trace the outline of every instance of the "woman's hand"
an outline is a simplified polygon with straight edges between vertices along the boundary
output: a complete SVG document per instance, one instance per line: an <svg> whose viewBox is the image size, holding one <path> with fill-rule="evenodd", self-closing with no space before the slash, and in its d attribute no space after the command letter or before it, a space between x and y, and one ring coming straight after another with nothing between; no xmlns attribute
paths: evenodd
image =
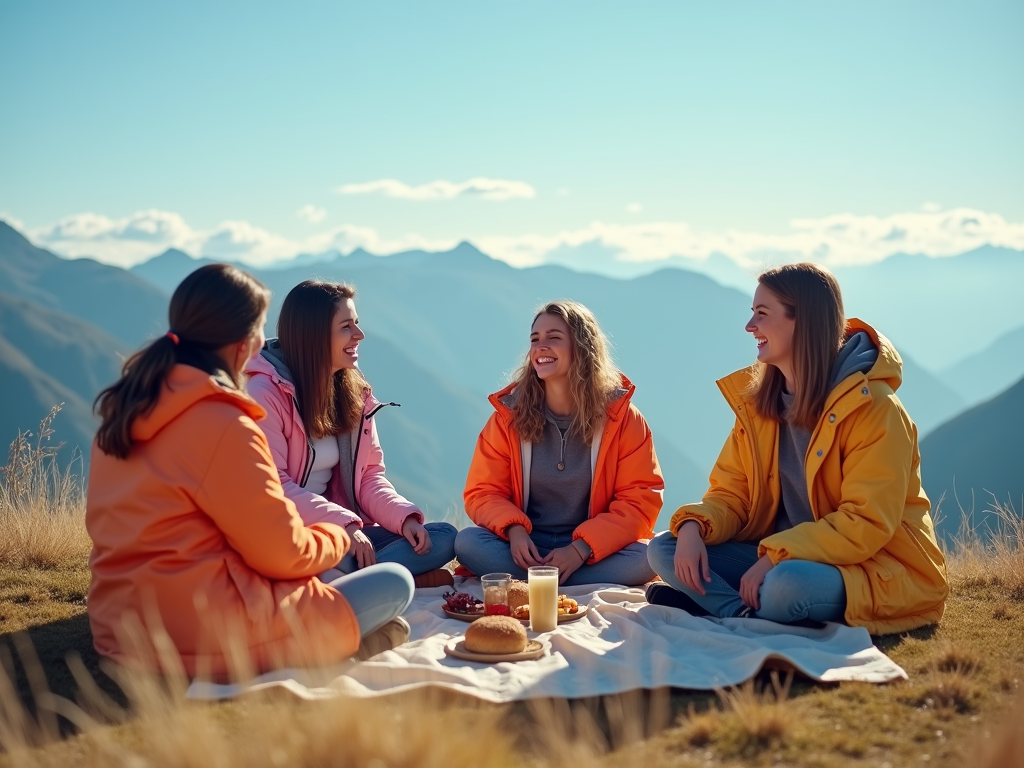
<svg viewBox="0 0 1024 768"><path fill-rule="evenodd" d="M430 552L431 542L429 534L425 527L414 516L410 515L404 521L402 527L402 534L412 547L417 555L424 555Z"/></svg>
<svg viewBox="0 0 1024 768"><path fill-rule="evenodd" d="M759 558L755 564L750 567L742 577L740 582L739 593L744 604L759 611L759 590L767 573L775 566L767 554Z"/></svg>
<svg viewBox="0 0 1024 768"><path fill-rule="evenodd" d="M354 557L358 568L362 568L376 563L376 557L373 545L357 523L353 523L345 527L351 539L351 546L350 551Z"/></svg>
<svg viewBox="0 0 1024 768"><path fill-rule="evenodd" d="M674 559L674 571L676 576L686 587L700 595L705 595L705 590L701 581L709 583L711 581L707 550L702 538L700 524L695 521L688 520L677 530L677 543Z"/></svg>
<svg viewBox="0 0 1024 768"><path fill-rule="evenodd" d="M574 546L572 544L551 550L547 556L543 559L543 565L557 567L559 574L559 584L563 584L584 562L583 554Z"/></svg>
<svg viewBox="0 0 1024 768"><path fill-rule="evenodd" d="M544 564L534 543L522 525L514 524L508 527L506 531L510 546L511 555L515 564L524 569L535 566L539 566Z"/></svg>

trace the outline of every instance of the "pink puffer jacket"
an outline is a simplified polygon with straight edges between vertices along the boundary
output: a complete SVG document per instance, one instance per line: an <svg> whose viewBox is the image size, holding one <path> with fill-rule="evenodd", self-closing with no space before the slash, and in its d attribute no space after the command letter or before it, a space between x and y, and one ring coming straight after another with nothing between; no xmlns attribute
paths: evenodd
<svg viewBox="0 0 1024 768"><path fill-rule="evenodd" d="M363 517L340 504L344 497L341 473L337 465L324 495L315 494L303 487L312 459L312 453L296 402L294 385L277 370L272 362L258 354L245 369L249 377L248 392L267 412L267 417L259 423L267 438L286 495L294 502L303 521L307 526L320 522L330 522L345 526L354 523L377 524L399 535L406 518L413 515L421 524L424 519L420 509L397 492L385 475L385 464L373 416L383 405L367 390L360 427L351 437L355 446L353 494Z"/></svg>

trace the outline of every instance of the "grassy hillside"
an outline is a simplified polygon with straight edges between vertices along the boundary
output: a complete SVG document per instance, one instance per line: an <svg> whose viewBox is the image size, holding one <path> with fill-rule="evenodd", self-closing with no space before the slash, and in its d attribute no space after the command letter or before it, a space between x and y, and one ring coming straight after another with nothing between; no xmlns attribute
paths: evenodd
<svg viewBox="0 0 1024 768"><path fill-rule="evenodd" d="M542 768L564 765L679 767L795 766L799 768L902 766L1001 768L1023 764L1024 736L1019 724L1024 671L1024 559L1020 523L996 542L968 538L948 561L952 593L940 625L876 639L877 645L908 672L910 680L886 685L813 683L766 672L744 686L716 693L659 690L583 701L549 700L495 707L449 693L428 690L370 700L345 698L305 703L284 695L252 695L215 705L183 700L185 681L172 673L159 679L102 664L91 645L85 602L88 578L81 491L46 474L46 464L29 459L0 486L0 693L0 766L206 766L257 768L276 766L385 766L445 768L527 765Z"/></svg>
<svg viewBox="0 0 1024 768"><path fill-rule="evenodd" d="M934 503L944 495L943 518L940 522L940 531L947 536L954 534L960 526L961 508L966 512L974 511L976 524L982 525L991 521L984 511L994 495L1001 502L1010 502L1017 510L1024 507L1024 378L999 395L965 412L935 430L921 442L922 472L925 489Z"/></svg>

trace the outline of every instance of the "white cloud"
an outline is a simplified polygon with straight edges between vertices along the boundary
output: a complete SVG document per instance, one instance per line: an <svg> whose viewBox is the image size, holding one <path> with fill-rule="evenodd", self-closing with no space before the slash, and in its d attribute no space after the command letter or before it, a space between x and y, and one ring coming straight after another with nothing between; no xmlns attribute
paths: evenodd
<svg viewBox="0 0 1024 768"><path fill-rule="evenodd" d="M595 244L622 263L654 263L676 257L701 262L713 254L723 254L745 269L804 258L833 266L877 262L895 253L918 253L937 257L955 255L987 244L1024 250L1024 223L1007 222L1001 215L961 207L944 211L899 213L883 217L842 214L813 219L795 219L782 235L740 231L697 231L685 222L651 222L628 224L594 222L582 228L554 233L497 234L471 238L485 253L518 267L544 263L553 252ZM302 253L349 252L358 247L379 255L414 249L433 251L451 249L464 235L460 231L447 238L429 238L413 232L389 237L372 228L346 223L297 240L273 233L245 221L225 221L210 230L193 229L178 213L148 209L118 220L96 213L80 213L26 232L35 242L68 257L91 256L107 263L129 266L149 258L172 246L196 256L209 256L239 261L257 266L288 259Z"/></svg>
<svg viewBox="0 0 1024 768"><path fill-rule="evenodd" d="M101 214L87 212L64 217L55 223L30 230L29 234L33 240L65 256L72 257L90 256L102 261L123 266L130 266L168 248L178 248L194 254L201 245L204 237L189 226L178 213L150 209L137 212L127 217L115 220Z"/></svg>
<svg viewBox="0 0 1024 768"><path fill-rule="evenodd" d="M963 208L944 211L899 213L884 217L841 214L815 219L793 219L789 232L780 235L730 230L722 232L696 231L684 222L652 222L629 225L595 222L585 228L549 235L495 236L474 239L483 251L518 267L543 263L546 254L559 248L576 247L595 242L618 253L618 260L632 262L655 262L677 257L700 261L715 253L723 254L745 268L795 260L811 260L834 266L878 262L896 253L923 254L936 257L956 255L987 244L1024 250L1024 223L1007 222L1001 215Z"/></svg>
<svg viewBox="0 0 1024 768"><path fill-rule="evenodd" d="M384 179L362 183L346 184L336 188L336 192L347 195L380 194L388 197L418 201L437 200L448 200L463 197L475 197L486 200L499 201L514 199L530 199L535 197L535 189L526 182L478 177L459 183L442 180L438 180L416 186L411 186L401 181L392 179Z"/></svg>
<svg viewBox="0 0 1024 768"><path fill-rule="evenodd" d="M642 204L638 203L631 203L626 206L625 210L630 213L637 213L641 212L643 208Z"/></svg>
<svg viewBox="0 0 1024 768"><path fill-rule="evenodd" d="M0 210L0 221L3 221L13 228L20 231L24 231L25 227L23 222L21 220L6 212Z"/></svg>
<svg viewBox="0 0 1024 768"><path fill-rule="evenodd" d="M301 219L309 223L314 224L318 223L326 217L327 211L311 204L307 204L296 211L296 216Z"/></svg>

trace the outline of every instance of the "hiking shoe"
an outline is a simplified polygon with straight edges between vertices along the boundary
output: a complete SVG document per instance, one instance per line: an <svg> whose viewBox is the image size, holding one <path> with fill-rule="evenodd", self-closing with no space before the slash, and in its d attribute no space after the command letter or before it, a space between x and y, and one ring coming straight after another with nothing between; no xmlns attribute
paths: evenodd
<svg viewBox="0 0 1024 768"><path fill-rule="evenodd" d="M438 568L414 576L413 580L416 588L425 588L447 586L454 586L454 578L452 572L443 568Z"/></svg>
<svg viewBox="0 0 1024 768"><path fill-rule="evenodd" d="M369 659L385 651L391 650L401 645L409 640L411 629L407 621L401 617L396 617L363 637L354 658L361 661Z"/></svg>
<svg viewBox="0 0 1024 768"><path fill-rule="evenodd" d="M645 593L647 602L651 604L671 607L684 610L696 617L712 615L687 595L675 589L665 582L653 582L647 586Z"/></svg>

